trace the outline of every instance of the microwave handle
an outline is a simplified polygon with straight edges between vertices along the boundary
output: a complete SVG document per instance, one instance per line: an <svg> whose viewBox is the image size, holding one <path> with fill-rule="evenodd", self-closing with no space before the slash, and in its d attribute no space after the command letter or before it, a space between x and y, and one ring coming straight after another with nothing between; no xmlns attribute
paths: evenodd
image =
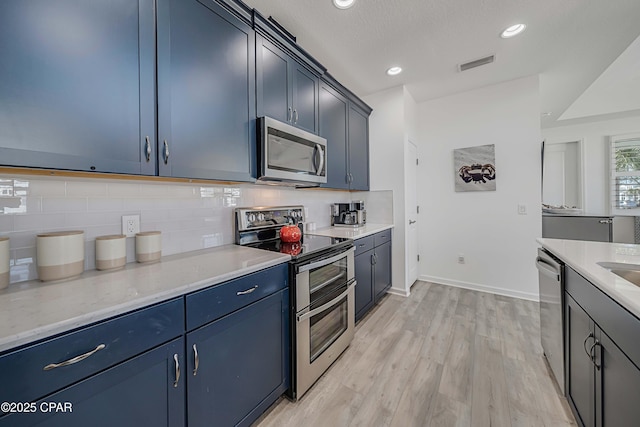
<svg viewBox="0 0 640 427"><path fill-rule="evenodd" d="M324 151L322 148L320 144L316 144L314 150L314 165L316 168L316 174L317 176L321 175L324 165ZM319 161L316 162L316 159L319 154ZM316 163L318 163L317 167Z"/></svg>

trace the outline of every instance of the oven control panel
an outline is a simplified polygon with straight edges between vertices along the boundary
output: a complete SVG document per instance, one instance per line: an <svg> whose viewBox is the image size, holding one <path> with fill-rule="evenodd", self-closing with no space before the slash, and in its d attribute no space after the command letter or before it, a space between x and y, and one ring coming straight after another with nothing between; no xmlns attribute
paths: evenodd
<svg viewBox="0 0 640 427"><path fill-rule="evenodd" d="M261 228L274 227L278 227L292 223L297 224L305 221L304 214L304 206L293 206L291 207L265 208L244 208L236 209L236 220L239 231L243 231Z"/></svg>

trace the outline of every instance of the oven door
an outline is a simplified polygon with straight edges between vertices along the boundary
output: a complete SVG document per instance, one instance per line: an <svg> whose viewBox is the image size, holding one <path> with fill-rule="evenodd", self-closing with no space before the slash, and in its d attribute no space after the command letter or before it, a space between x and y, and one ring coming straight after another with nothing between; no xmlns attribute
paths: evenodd
<svg viewBox="0 0 640 427"><path fill-rule="evenodd" d="M337 288L334 292L326 294L296 316L296 384L295 397L300 398L327 369L348 346L353 339L355 322L355 279Z"/></svg>

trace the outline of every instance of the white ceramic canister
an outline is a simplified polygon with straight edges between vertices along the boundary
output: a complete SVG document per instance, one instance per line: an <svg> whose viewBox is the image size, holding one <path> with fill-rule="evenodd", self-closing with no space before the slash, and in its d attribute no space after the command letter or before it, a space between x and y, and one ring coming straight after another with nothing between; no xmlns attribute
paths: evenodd
<svg viewBox="0 0 640 427"><path fill-rule="evenodd" d="M160 260L162 244L161 239L161 231L148 231L146 232L141 232L136 234L136 260L140 263L151 262Z"/></svg>
<svg viewBox="0 0 640 427"><path fill-rule="evenodd" d="M48 281L64 279L74 277L80 275L84 269L84 260L85 252L83 231L66 231L47 233L37 235L36 246L37 268L39 279L43 281Z"/></svg>
<svg viewBox="0 0 640 427"><path fill-rule="evenodd" d="M0 289L8 288L10 277L10 269L9 265L10 259L9 254L10 250L9 239L8 237L0 237Z"/></svg>
<svg viewBox="0 0 640 427"><path fill-rule="evenodd" d="M126 264L126 235L107 235L97 237L95 242L96 268L99 270L109 270L121 268Z"/></svg>

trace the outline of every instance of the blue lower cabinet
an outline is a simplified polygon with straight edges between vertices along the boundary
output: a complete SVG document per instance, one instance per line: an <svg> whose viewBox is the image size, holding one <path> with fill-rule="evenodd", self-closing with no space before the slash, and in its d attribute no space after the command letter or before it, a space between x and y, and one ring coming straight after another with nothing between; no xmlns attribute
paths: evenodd
<svg viewBox="0 0 640 427"><path fill-rule="evenodd" d="M187 360L186 364L187 388L187 416L189 427L210 426L248 426L260 416L289 386L289 357L289 290L284 289L187 334Z"/></svg>
<svg viewBox="0 0 640 427"><path fill-rule="evenodd" d="M184 338L179 338L126 361L36 402L27 404L31 413L12 413L0 418L0 427L25 427L29 426L50 427L98 427L129 426L178 427L185 426L185 401Z"/></svg>

